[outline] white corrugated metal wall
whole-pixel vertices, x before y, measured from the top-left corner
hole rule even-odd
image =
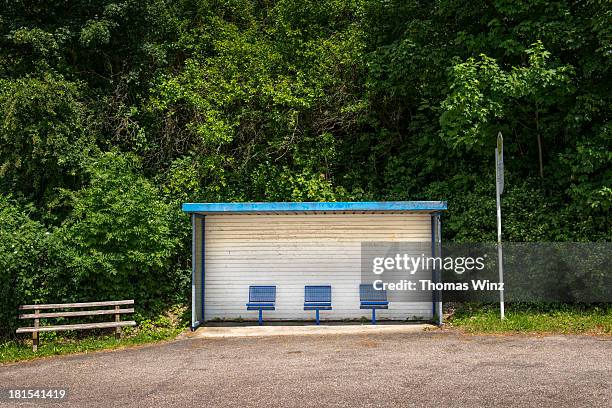
[[[234,214],[205,215],[205,320],[228,319],[257,319],[257,311],[247,311],[245,305],[248,300],[248,286],[253,285],[277,285],[276,311],[263,312],[265,320],[301,320],[314,318],[314,312],[303,310],[304,285],[330,284],[332,288],[332,298],[333,310],[320,312],[322,320],[353,319],[370,316],[370,310],[359,310],[359,286],[361,274],[361,241],[431,242],[431,214],[328,214],[265,215],[261,214],[239,215]],[[382,319],[432,319],[432,303],[391,302],[388,310],[379,310],[376,315]]]

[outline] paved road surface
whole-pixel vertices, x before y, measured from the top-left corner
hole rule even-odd
[[[155,346],[46,359],[0,367],[0,388],[69,388],[69,398],[59,406],[80,407],[226,407],[262,407],[271,406],[308,407],[343,406],[348,407],[465,406],[609,407],[612,400],[612,339],[599,337],[559,336],[537,338],[517,336],[466,336],[450,332],[426,332],[409,334],[377,334],[270,337],[266,338],[188,339]],[[5,402],[0,402],[0,406],[16,406]]]

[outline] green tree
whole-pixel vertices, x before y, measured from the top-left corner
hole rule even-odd
[[[0,109],[3,113],[0,117],[0,181],[3,191],[21,195],[33,201],[39,206],[43,206],[56,197],[56,189],[74,187],[79,185],[84,163],[95,148],[95,136],[88,127],[88,112],[83,100],[78,84],[67,81],[60,77],[45,75],[43,79],[27,78],[12,80],[0,80]]]
[[[478,60],[472,58],[451,68],[450,92],[442,104],[443,113],[440,118],[442,135],[455,147],[491,147],[498,130],[504,128],[511,134],[524,133],[533,133],[537,142],[540,178],[544,178],[543,161],[543,140],[540,116],[555,106],[572,91],[571,80],[573,69],[570,65],[550,64],[550,53],[545,50],[541,42],[537,42],[525,52],[529,55],[527,66],[514,67],[508,72],[501,69],[495,60],[484,55]]]

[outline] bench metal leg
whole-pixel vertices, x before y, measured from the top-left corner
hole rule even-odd
[[[319,309],[316,309],[316,325],[319,325],[320,323]]]
[[[372,310],[372,324],[375,325],[376,325],[376,310],[374,307]]]
[[[263,319],[262,314],[263,310],[261,309],[259,309],[259,315],[258,322],[259,326],[262,326],[263,324]]]

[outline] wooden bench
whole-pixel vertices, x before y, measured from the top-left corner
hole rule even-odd
[[[15,333],[32,333],[32,348],[35,353],[38,347],[39,337],[38,333],[72,330],[115,328],[115,338],[120,340],[121,334],[121,327],[137,325],[135,321],[121,321],[121,315],[134,313],[134,308],[121,308],[121,306],[128,305],[134,305],[134,300],[121,300],[117,301],[90,302],[80,303],[52,304],[21,305],[18,310],[34,310],[34,313],[18,315],[20,319],[34,319],[34,323],[33,327],[22,327],[17,329]],[[100,315],[114,315],[114,321],[108,322],[55,325],[50,325],[40,326],[40,318],[47,318],[70,317],[94,316]],[[59,309],[83,309],[97,307],[109,307],[114,305],[114,309],[81,310],[71,311],[52,311]],[[46,310],[50,312],[41,312],[41,310]]]

